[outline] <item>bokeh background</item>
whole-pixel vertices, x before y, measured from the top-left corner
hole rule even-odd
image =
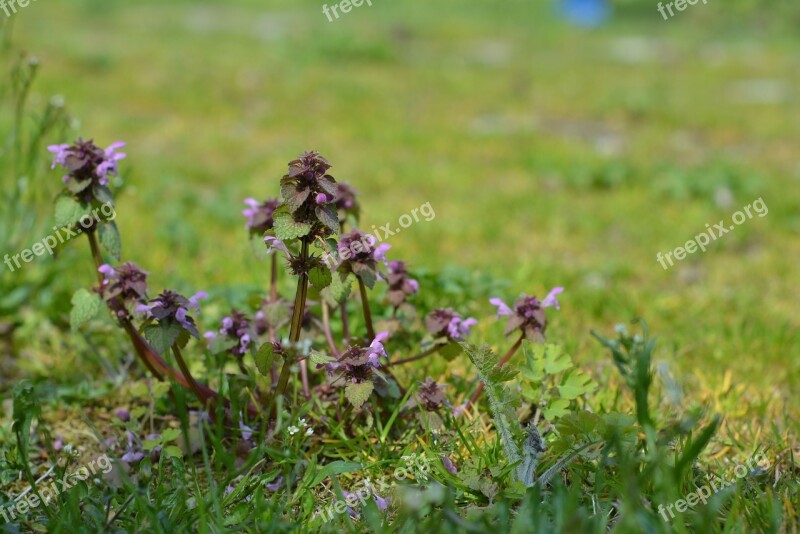
[[[333,163],[332,175],[360,190],[365,226],[383,225],[428,201],[436,211],[434,221],[418,223],[391,239],[391,258],[407,260],[422,280],[439,280],[450,303],[482,319],[478,335],[499,343],[502,327],[490,320],[489,295],[512,300],[521,292],[542,295],[554,285],[566,286],[560,314],[554,316],[549,331],[596,377],[608,366],[588,331],[611,332],[615,324],[641,316],[660,339],[657,355],[701,401],[718,405],[735,389],[725,414],[743,416],[764,399],[791,399],[800,377],[797,266],[800,255],[800,94],[800,9],[794,1],[711,1],[690,7],[665,22],[652,2],[614,2],[610,18],[589,26],[569,21],[557,3],[525,0],[375,0],[330,23],[317,1],[37,1],[14,16],[12,46],[2,60],[10,63],[21,49],[39,58],[37,77],[28,99],[31,124],[55,94],[63,98],[70,126],[51,132],[41,144],[70,141],[81,134],[104,146],[119,139],[128,142],[119,189],[117,222],[123,237],[123,256],[151,271],[151,287],[171,286],[191,293],[202,288],[212,295],[209,317],[268,283],[268,269],[252,253],[241,214],[243,198],[275,196],[287,162],[306,149],[317,149]],[[17,272],[2,271],[3,390],[19,376],[69,369],[60,378],[81,381],[72,374],[99,365],[85,343],[62,335],[73,290],[90,285],[94,277],[83,242],[60,248],[57,262],[42,257]],[[21,177],[12,170],[8,142],[0,154],[6,219],[3,252],[15,253],[45,236],[53,222],[48,203],[60,190],[60,174],[39,161]],[[671,250],[760,197],[770,209],[666,272],[656,261],[656,253]],[[4,131],[12,126],[13,106],[2,108]],[[22,187],[16,200],[8,192]]]

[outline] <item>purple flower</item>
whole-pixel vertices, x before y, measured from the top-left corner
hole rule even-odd
[[[141,461],[144,457],[144,453],[140,451],[127,451],[121,458],[121,462],[129,464],[135,464]]]
[[[123,408],[120,408],[116,410],[115,415],[117,418],[124,422],[126,422],[130,421],[131,416],[129,411]]]
[[[426,327],[434,336],[447,338],[451,341],[461,341],[469,336],[471,327],[477,324],[477,320],[473,318],[464,319],[456,312],[450,308],[439,308],[432,311],[426,319]]]
[[[135,307],[146,299],[147,285],[146,281],[148,273],[144,272],[132,263],[125,263],[115,268],[105,264],[100,266],[98,270],[103,276],[103,280],[99,290],[100,295],[106,302],[110,309],[116,313],[118,317],[126,317],[130,315]]]
[[[386,511],[390,502],[390,498],[381,498],[379,495],[375,494],[373,496],[375,503],[379,510]]]
[[[242,438],[245,440],[249,440],[252,436],[253,432],[252,428],[244,424],[240,418],[239,425],[239,427],[242,434]]]
[[[274,221],[273,216],[275,211],[281,203],[277,198],[267,198],[264,202],[260,202],[252,198],[248,198],[243,201],[249,207],[241,212],[247,219],[246,228],[253,234],[261,235],[265,232],[273,228]]]
[[[222,326],[219,332],[220,335],[235,342],[234,346],[230,348],[229,352],[236,357],[242,357],[248,352],[252,341],[257,338],[246,315],[233,308],[230,316],[223,317]],[[217,334],[213,332],[206,332],[205,337],[212,340],[216,338]]]
[[[443,465],[451,474],[456,475],[458,471],[450,459],[446,456],[442,456],[442,461]]]
[[[54,159],[51,168],[58,166],[65,168],[69,173],[63,178],[69,190],[81,200],[87,201],[94,198],[102,202],[102,199],[95,197],[95,193],[90,186],[94,185],[105,186],[108,182],[108,177],[118,175],[118,161],[126,157],[125,153],[117,152],[117,150],[125,146],[125,142],[114,142],[106,150],[94,144],[92,140],[86,141],[79,139],[72,145],[62,144],[49,146],[48,150],[54,154]]]
[[[273,236],[264,236],[264,241],[267,245],[267,252],[270,253],[277,251],[283,252],[287,258],[291,258],[291,254],[286,245],[283,241]]]
[[[312,235],[325,236],[339,231],[339,220],[336,207],[332,202],[337,192],[337,185],[335,179],[327,173],[332,165],[316,151],[306,152],[296,159],[290,162],[288,172],[281,180],[281,194],[285,205],[295,222],[312,226]]]
[[[154,318],[161,324],[165,322],[176,322],[182,326],[190,335],[199,338],[199,333],[196,328],[193,318],[188,315],[188,310],[194,310],[195,314],[199,314],[199,300],[207,297],[206,292],[198,292],[188,299],[173,291],[167,290],[160,294],[157,298],[150,301],[149,304],[142,304],[136,307],[136,311],[150,318]]]
[[[545,308],[550,307],[561,308],[556,296],[565,290],[561,287],[555,287],[548,294],[544,300],[540,302],[535,296],[523,295],[515,304],[513,309],[499,298],[490,298],[490,303],[498,308],[497,317],[507,316],[506,336],[517,329],[521,329],[526,339],[540,342],[544,341],[544,334],[547,324]]]
[[[381,244],[376,247],[376,238],[370,234],[365,234],[354,228],[351,232],[341,235],[337,247],[340,261],[339,270],[346,273],[351,272],[361,278],[368,287],[373,288],[376,280],[383,278],[378,269],[379,262],[387,265],[385,254],[392,247],[387,244]]]
[[[411,295],[416,294],[419,290],[419,285],[417,281],[409,277],[404,262],[400,261],[391,261],[388,266],[387,282],[389,286],[387,297],[392,306],[396,308],[405,302]]]
[[[445,385],[436,383],[432,378],[428,377],[425,381],[420,383],[419,389],[416,395],[417,404],[424,408],[427,411],[434,411],[438,410],[446,399],[444,392]]]
[[[271,483],[264,486],[271,491],[277,491],[280,487],[283,480],[283,476],[279,476]]]

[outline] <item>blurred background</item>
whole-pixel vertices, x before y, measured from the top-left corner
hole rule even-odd
[[[421,280],[437,287],[438,305],[453,305],[482,320],[477,337],[500,343],[503,328],[491,320],[490,295],[512,300],[521,292],[543,296],[552,286],[564,285],[561,313],[553,317],[550,333],[596,374],[604,371],[589,329],[608,332],[617,324],[641,315],[660,339],[658,356],[708,395],[746,383],[758,395],[789,395],[798,386],[798,261],[800,257],[800,104],[798,100],[800,4],[795,1],[702,0],[665,21],[652,1],[576,2],[453,0],[373,0],[329,22],[318,0],[207,1],[37,1],[8,18],[0,11],[4,34],[1,174],[3,194],[2,253],[16,253],[49,234],[54,221],[49,204],[61,188],[60,172],[51,171],[43,147],[84,136],[104,146],[120,139],[128,143],[116,200],[124,257],[151,272],[151,287],[210,292],[209,318],[268,285],[268,268],[253,255],[244,227],[243,198],[277,196],[287,162],[306,149],[318,150],[333,163],[332,175],[360,191],[364,228],[396,222],[401,215],[429,201],[437,216],[390,238],[390,258],[406,260]],[[95,280],[85,244],[79,240],[12,273],[3,266],[0,290],[0,374],[4,391],[17,376],[100,366],[89,338],[67,335],[70,295]],[[749,220],[708,248],[665,271],[655,259],[761,197],[770,214]],[[29,89],[24,81],[32,68],[37,71]]]

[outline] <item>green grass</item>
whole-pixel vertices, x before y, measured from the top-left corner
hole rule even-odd
[[[789,1],[768,9],[749,2],[700,4],[664,23],[654,7],[622,3],[610,25],[588,32],[563,25],[543,2],[378,1],[329,24],[316,1],[258,2],[36,2],[15,16],[14,41],[42,64],[29,103],[40,111],[51,94],[63,95],[75,123],[64,139],[53,132],[48,143],[91,135],[103,146],[120,138],[128,142],[117,220],[124,242],[123,255],[151,272],[151,288],[175,287],[189,294],[204,288],[213,296],[201,320],[208,330],[227,309],[268,286],[269,272],[251,253],[240,212],[243,198],[275,195],[287,161],[305,149],[317,149],[334,163],[333,175],[356,186],[365,209],[364,227],[383,225],[429,200],[437,215],[391,238],[391,257],[408,261],[422,281],[421,309],[448,304],[481,320],[473,336],[503,352],[508,345],[488,303],[490,295],[512,300],[520,291],[542,295],[552,286],[565,285],[561,311],[552,316],[547,339],[561,344],[601,386],[585,403],[595,411],[631,409],[608,357],[588,332],[610,333],[615,324],[642,316],[658,339],[654,361],[684,387],[678,406],[658,406],[664,420],[698,405],[725,418],[702,459],[703,468],[731,465],[764,448],[779,468],[780,484],[767,496],[740,486],[719,512],[728,531],[763,530],[776,518],[790,530],[797,520],[797,407],[790,395],[799,389],[796,258],[800,257],[797,143],[800,132],[798,46],[792,29],[800,14]],[[84,242],[65,247],[56,263],[42,258],[19,273],[2,272],[3,289],[34,288],[0,324],[14,327],[0,346],[3,399],[18,377],[38,378],[48,390],[41,426],[59,433],[59,421],[119,433],[122,427],[101,417],[118,405],[148,404],[130,391],[142,382],[138,371],[118,372],[130,359],[122,338],[107,321],[73,336],[68,328],[70,294],[94,281]],[[234,471],[232,458],[198,458],[169,467],[198,472],[187,486],[154,483],[127,508],[117,528],[131,529],[166,513],[175,528],[201,529],[203,523],[255,529],[252,517],[280,518],[308,527],[309,494],[330,500],[334,488],[257,503],[254,515],[240,502],[230,506],[208,480],[228,481]],[[376,446],[373,429],[327,429],[330,439],[268,452],[258,484],[275,473],[304,470],[315,454],[319,464],[342,458],[369,464],[374,474],[392,471],[402,451],[431,447],[434,438],[406,423],[397,427],[392,450]],[[761,196],[770,214],[748,221],[710,247],[664,272],[655,259]],[[60,190],[59,174],[40,162],[35,173],[37,230],[8,233],[13,253],[41,238],[51,225],[46,201]],[[440,473],[466,522],[523,514],[514,498],[463,498],[463,485]],[[463,397],[476,374],[463,356],[450,364],[411,365],[398,376],[407,383],[433,375],[452,383],[448,396]],[[544,515],[584,517],[592,508],[566,488],[548,490]],[[500,466],[503,457],[487,416],[470,429],[478,443],[451,445],[481,450],[491,467]],[[747,81],[770,80],[779,88],[776,102],[747,102]],[[8,149],[0,153],[3,189],[15,182]],[[201,506],[181,525],[181,502],[191,495]],[[161,396],[155,411],[177,426],[169,398]],[[62,506],[64,526],[77,519],[78,501]],[[12,118],[7,106],[0,115],[4,139]],[[290,296],[294,281],[282,277],[282,293]],[[84,415],[79,403],[89,403],[97,410]],[[292,417],[313,407],[292,407]]]

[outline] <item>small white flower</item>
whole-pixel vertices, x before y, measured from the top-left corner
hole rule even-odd
[[[314,433],[313,428],[309,427],[306,431],[305,434],[306,436],[310,436]]]
[[[295,426],[289,426],[287,430],[289,434],[293,436],[299,432],[299,429]]]
[[[299,425],[303,428],[307,427],[306,419],[305,418],[301,418],[299,421]]]

